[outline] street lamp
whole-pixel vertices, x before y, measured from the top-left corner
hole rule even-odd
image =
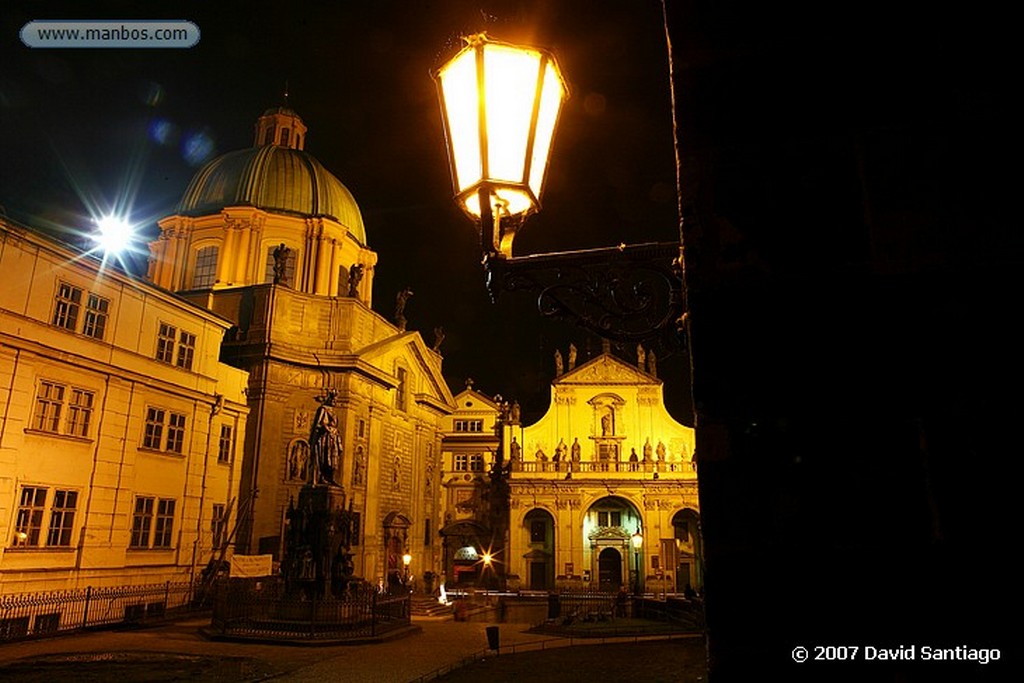
[[[631,540],[634,551],[635,567],[635,576],[634,595],[640,595],[641,583],[639,553],[643,543],[643,537],[638,527],[637,531],[631,536]]]
[[[409,577],[409,568],[412,558],[410,553],[406,552],[402,557],[402,561],[404,566],[404,579],[403,583],[408,589]]]
[[[540,198],[557,121],[568,90],[554,55],[544,50],[494,41],[483,33],[465,38],[466,46],[434,73],[440,99],[456,201],[466,214],[479,222],[487,289],[493,302],[502,291],[524,290],[538,293],[538,308],[543,316],[569,319],[607,339],[634,343],[660,340],[668,347],[678,346],[683,311],[680,243],[653,243],[521,256],[512,256],[512,242],[526,217],[540,209]]]

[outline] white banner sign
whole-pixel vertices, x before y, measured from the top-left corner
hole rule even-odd
[[[269,576],[272,574],[272,555],[268,554],[262,555],[236,555],[231,556],[230,573],[231,578],[253,578]]]

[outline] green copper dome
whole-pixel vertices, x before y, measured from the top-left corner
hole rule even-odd
[[[315,158],[303,150],[277,144],[266,145],[227,153],[207,163],[193,178],[178,207],[178,213],[190,216],[208,215],[230,206],[252,206],[269,212],[308,217],[328,217],[343,225],[363,246],[367,245],[365,229],[359,207],[349,190]]]

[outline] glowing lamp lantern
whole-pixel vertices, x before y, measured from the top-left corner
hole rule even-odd
[[[522,219],[538,209],[556,123],[568,90],[554,57],[547,51],[490,40],[484,33],[465,38],[467,45],[436,73],[457,202],[464,211],[485,226],[492,222],[495,231],[483,229],[482,242],[485,253],[511,257],[511,245],[515,230]]]

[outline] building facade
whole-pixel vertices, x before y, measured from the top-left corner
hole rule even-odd
[[[398,293],[393,321],[371,310],[376,255],[369,247],[360,209],[346,187],[305,150],[306,128],[300,117],[288,108],[269,109],[256,123],[254,146],[213,159],[195,175],[174,215],[159,220],[160,235],[151,245],[150,279],[180,296],[231,320],[234,325],[220,352],[225,362],[249,372],[247,396],[252,418],[246,433],[241,488],[245,509],[240,520],[238,551],[282,557],[288,510],[310,478],[310,422],[320,397],[330,388],[336,392],[334,407],[344,445],[333,468],[332,501],[352,511],[357,527],[352,538],[356,576],[374,581],[404,573],[403,554],[412,555],[409,572],[439,571],[440,479],[441,440],[444,420],[455,404],[441,373],[441,356],[414,331],[405,330],[404,305],[408,293]]]
[[[249,420],[245,392],[248,374],[219,361],[221,342],[231,323],[162,289],[109,268],[79,250],[0,217],[0,269],[6,276],[0,292],[0,538],[0,592],[10,593],[98,586],[127,586],[193,579],[215,554],[228,552],[240,481],[242,444]]]
[[[642,361],[635,367],[606,352],[554,379],[548,412],[534,424],[523,426],[514,423],[504,427],[505,452],[510,455],[510,516],[506,559],[509,582],[530,589],[581,588],[608,590],[684,591],[688,585],[696,589],[701,585],[699,518],[694,450],[694,430],[675,421],[664,407],[662,384]]]
[[[483,394],[470,385],[459,395],[444,438],[444,541],[445,565],[449,584],[484,583],[487,570],[503,577],[508,588],[532,590],[583,589],[681,592],[702,587],[700,524],[693,429],[677,422],[664,408],[662,384],[652,363],[628,364],[607,351],[576,368],[574,353],[570,352],[570,369],[553,380],[549,410],[534,424],[522,425],[517,404]],[[495,519],[501,507],[494,498],[507,486],[503,520]],[[503,465],[500,484],[492,476],[499,451]],[[492,549],[494,567],[486,567],[482,557]]]

